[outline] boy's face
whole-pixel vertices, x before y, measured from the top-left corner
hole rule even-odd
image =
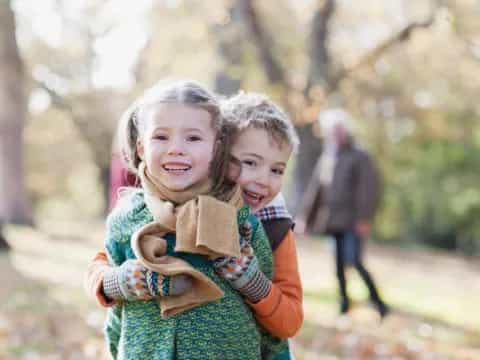
[[[281,190],[283,175],[285,171],[287,163],[292,151],[292,147],[287,144],[280,144],[273,139],[264,129],[259,129],[250,127],[242,131],[232,147],[232,155],[241,163],[241,171],[239,176],[236,181],[241,187],[243,199],[252,209],[255,212],[266,206]]]

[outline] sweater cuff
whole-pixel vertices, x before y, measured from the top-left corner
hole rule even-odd
[[[94,289],[95,297],[98,303],[103,307],[110,307],[118,303],[116,300],[108,298],[105,294],[103,290],[103,275],[96,280],[96,281]]]
[[[108,298],[113,299],[120,300],[124,298],[119,279],[118,274],[118,268],[109,268],[104,272],[103,281],[103,292]]]
[[[252,308],[254,312],[257,317],[268,317],[272,315],[276,310],[280,303],[281,298],[282,294],[280,290],[273,283],[270,290],[270,291],[266,297],[265,297],[257,303],[253,303],[247,300],[246,299],[246,303]]]

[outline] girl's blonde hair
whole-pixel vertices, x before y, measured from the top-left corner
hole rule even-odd
[[[162,81],[144,92],[124,113],[120,119],[118,136],[123,159],[130,171],[136,174],[141,160],[137,150],[137,143],[142,133],[144,125],[144,113],[146,108],[153,105],[168,104],[181,104],[206,111],[211,115],[212,127],[216,134],[213,157],[210,166],[210,177],[213,182],[212,195],[219,197],[224,193],[226,187],[230,190],[231,184],[227,179],[229,154],[231,143],[229,136],[230,132],[223,129],[223,119],[220,115],[220,106],[216,96],[201,85],[193,81],[178,81],[168,82]]]
[[[241,92],[229,98],[222,101],[221,106],[222,114],[231,134],[234,139],[245,129],[251,127],[259,129],[264,129],[267,133],[277,144],[281,146],[286,144],[292,147],[293,151],[297,149],[299,142],[298,136],[291,121],[285,112],[265,95],[251,92]]]

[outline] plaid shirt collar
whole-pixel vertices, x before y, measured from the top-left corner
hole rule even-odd
[[[268,205],[261,209],[256,212],[255,214],[259,220],[263,221],[267,220],[284,219],[292,219],[292,217],[288,211],[286,207],[285,202],[281,193],[271,201]]]
[[[285,219],[285,218],[290,219],[292,218],[287,209],[283,206],[268,206],[259,210],[255,213],[256,217],[262,221],[266,220]]]

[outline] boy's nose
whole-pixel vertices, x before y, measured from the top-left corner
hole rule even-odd
[[[269,175],[268,171],[264,170],[258,172],[257,177],[255,182],[260,186],[264,187],[268,187],[269,183]]]

